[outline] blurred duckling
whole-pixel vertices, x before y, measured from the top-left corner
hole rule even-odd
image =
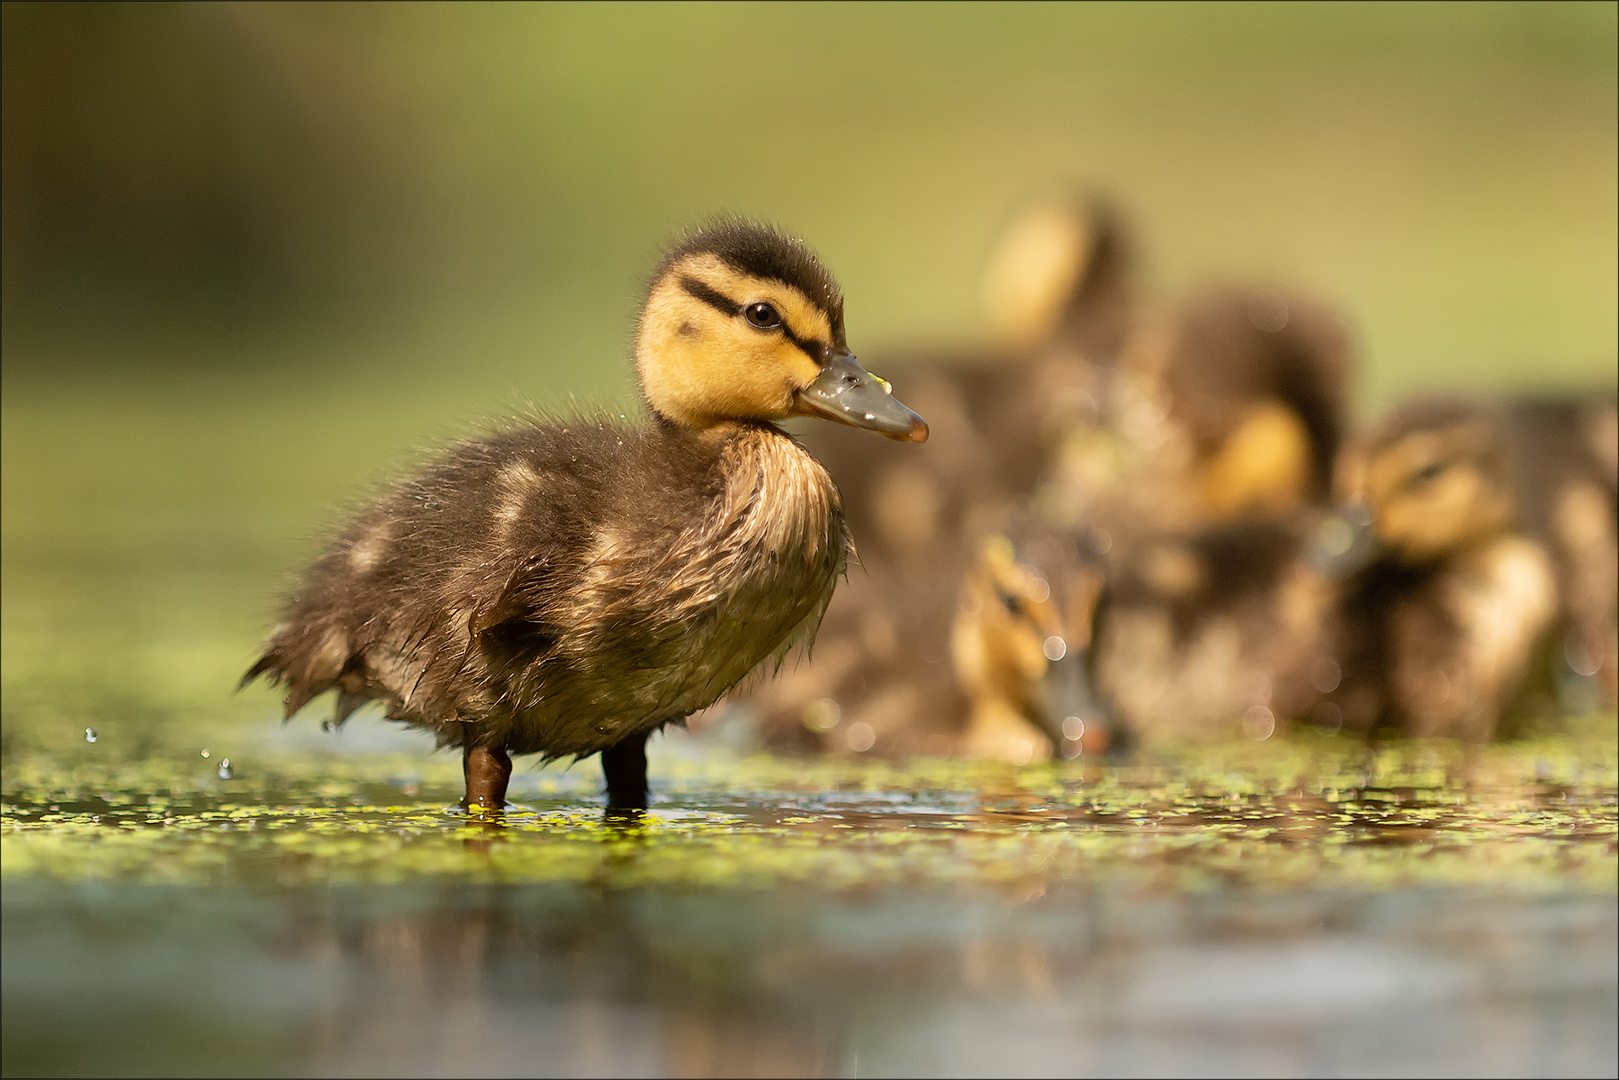
[[[763,225],[733,219],[692,234],[669,250],[655,271],[640,316],[634,353],[649,420],[631,427],[592,417],[526,425],[460,445],[365,508],[310,570],[244,683],[262,675],[285,686],[288,718],[319,693],[336,689],[338,723],[366,701],[380,701],[390,719],[434,732],[440,745],[462,747],[468,806],[501,807],[514,753],[580,757],[601,752],[610,807],[646,806],[645,741],[651,732],[710,705],[744,677],[812,639],[845,563],[848,538],[838,491],[825,469],[774,422],[799,415],[824,417],[900,440],[925,441],[927,425],[858,364],[846,345],[841,294],[831,276],[803,244]]]
[[[952,660],[956,679],[969,704],[962,748],[966,755],[1023,764],[1048,758],[1060,749],[1067,757],[1107,749],[1112,727],[1090,692],[1089,674],[1083,666],[1104,574],[1100,562],[1027,515],[1021,515],[1009,528],[986,539],[981,560],[965,578],[952,628]]]
[[[1309,714],[1319,699],[1321,686],[1336,679],[1328,641],[1321,635],[1331,598],[1324,579],[1307,559],[1308,519],[1251,517],[1186,534],[1152,536],[1130,545],[1112,565],[1094,617],[1090,664],[1097,695],[1111,713],[1111,722],[1141,743],[1242,733],[1261,741]]]
[[[1000,662],[991,677],[973,676],[974,669],[991,666],[958,649],[957,667],[976,714],[1020,717],[1022,725],[1003,724],[1007,738],[1042,736],[1049,750],[1069,758],[1179,738],[1217,737],[1241,732],[1263,740],[1313,709],[1332,660],[1321,631],[1331,594],[1308,559],[1306,519],[1254,519],[1208,527],[1196,533],[1145,535],[1099,552],[1093,532],[1025,528],[1009,555],[990,551],[968,582],[956,626],[957,640],[976,641],[976,651],[986,657],[1016,649],[1017,663]],[[1018,578],[1051,584],[1049,611],[1042,613],[1014,588]],[[976,582],[1011,558],[1019,573],[993,592]]]
[[[1036,497],[1042,514],[1055,525],[1143,532],[1190,531],[1254,516],[1284,517],[1300,506],[1330,503],[1332,470],[1342,439],[1355,352],[1343,318],[1329,305],[1274,288],[1209,288],[1165,312],[1143,315],[1119,357],[1103,429],[1072,427]]]
[[[1509,402],[1504,413],[1517,474],[1515,488],[1522,527],[1546,546],[1556,571],[1560,601],[1563,674],[1595,683],[1592,703],[1612,708],[1619,700],[1619,523],[1619,407],[1610,397],[1578,400],[1528,399]],[[1566,706],[1579,709],[1586,702],[1568,701]]]
[[[1612,402],[1523,401],[1502,405],[1428,398],[1398,408],[1345,457],[1339,473],[1344,515],[1322,534],[1329,567],[1345,579],[1339,630],[1343,683],[1334,697],[1345,726],[1359,731],[1388,726],[1418,736],[1451,736],[1477,742],[1491,738],[1539,668],[1536,657],[1561,652],[1580,674],[1597,677],[1611,703],[1619,536],[1614,488],[1599,432],[1612,428]]]

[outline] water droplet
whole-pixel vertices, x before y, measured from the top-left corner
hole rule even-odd
[[[210,756],[210,749],[205,748],[200,751],[200,756],[205,759]]]
[[[95,729],[87,727],[84,731],[84,738],[86,743],[95,743],[98,739],[98,734]]]
[[[1311,680],[1316,689],[1323,693],[1331,693],[1341,684],[1342,672],[1341,666],[1333,658],[1323,656],[1316,659],[1312,666],[1311,673]]]
[[[849,749],[858,753],[862,753],[871,749],[876,741],[876,732],[872,726],[864,722],[856,722],[850,725],[845,737]]]
[[[1078,742],[1083,737],[1085,730],[1084,720],[1078,716],[1069,716],[1063,720],[1061,727],[1066,740]]]
[[[1058,635],[1051,635],[1045,639],[1042,647],[1044,654],[1049,661],[1055,662],[1063,659],[1067,652],[1066,641]]]
[[[1255,705],[1246,710],[1242,719],[1242,727],[1246,735],[1255,741],[1264,741],[1274,733],[1276,725],[1274,715],[1270,709],[1262,705]]]
[[[802,710],[801,721],[808,730],[823,734],[829,732],[837,727],[841,719],[841,710],[837,702],[832,698],[824,697],[811,702]]]
[[[1323,523],[1318,532],[1317,543],[1323,554],[1330,558],[1337,558],[1346,554],[1354,544],[1355,531],[1352,525],[1343,518],[1334,516]]]
[[[230,759],[225,757],[219,765],[217,773],[220,779],[225,780],[233,779],[234,775]]]

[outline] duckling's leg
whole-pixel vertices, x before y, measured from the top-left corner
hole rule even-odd
[[[607,785],[608,807],[618,809],[645,809],[648,805],[647,763],[645,745],[649,733],[640,733],[628,737],[600,753]]]
[[[505,796],[512,769],[511,758],[504,748],[492,749],[468,745],[464,749],[463,760],[465,783],[464,805],[469,808],[501,809],[505,804]]]

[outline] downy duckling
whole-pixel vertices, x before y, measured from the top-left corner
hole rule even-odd
[[[1588,432],[1599,428],[1612,403],[1518,402],[1503,406],[1432,398],[1401,406],[1343,458],[1339,477],[1344,513],[1323,535],[1329,566],[1344,578],[1339,630],[1343,683],[1334,697],[1348,729],[1392,727],[1414,735],[1486,740],[1496,731],[1562,623],[1568,661],[1589,676],[1612,670],[1618,555],[1614,490]]]
[[[655,270],[640,314],[634,357],[649,420],[635,427],[592,417],[525,425],[459,445],[361,511],[309,572],[244,683],[262,675],[287,686],[287,717],[325,690],[337,690],[337,722],[368,701],[380,701],[390,719],[434,732],[440,745],[463,748],[467,806],[501,807],[514,753],[580,757],[601,752],[610,807],[643,808],[647,801],[645,742],[651,732],[712,704],[743,678],[813,639],[850,547],[839,492],[822,465],[774,423],[799,414],[827,418],[900,440],[926,441],[928,426],[859,365],[846,344],[841,293],[810,249],[767,226],[729,219],[673,245]]]
[[[1212,287],[1163,312],[1142,316],[1122,351],[1112,385],[1104,440],[1094,431],[1076,427],[1057,453],[1036,497],[1043,516],[1055,524],[1140,532],[1193,531],[1254,516],[1284,517],[1302,505],[1326,506],[1330,501],[1331,470],[1341,442],[1354,350],[1343,318],[1329,305],[1274,288]]]
[[[1338,675],[1322,630],[1331,602],[1324,577],[1307,559],[1308,517],[1288,518],[1250,517],[1190,533],[1154,535],[1130,544],[1114,562],[1095,613],[1090,668],[1095,691],[1115,726],[1141,742],[1243,733],[1261,741],[1311,713],[1324,685],[1334,685]]]
[[[1006,529],[985,540],[982,558],[964,581],[952,628],[952,659],[956,679],[969,703],[963,750],[967,755],[1022,764],[1049,758],[1058,748],[1068,758],[1108,748],[1113,730],[1093,694],[1084,656],[1089,648],[1095,606],[1105,579],[1103,563],[1094,553],[1022,513]]]
[[[1522,527],[1547,547],[1555,568],[1561,601],[1562,659],[1567,674],[1594,682],[1595,700],[1610,708],[1619,702],[1619,474],[1619,408],[1611,397],[1578,400],[1520,399],[1507,404],[1504,415],[1519,478],[1515,484]],[[1568,702],[1575,709],[1596,702]]]

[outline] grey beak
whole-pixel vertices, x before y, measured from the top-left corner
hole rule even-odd
[[[832,356],[815,381],[797,393],[797,412],[826,418],[856,427],[872,430],[897,441],[926,442],[930,430],[923,418],[892,397],[888,384],[864,369],[851,353],[843,352]]]

